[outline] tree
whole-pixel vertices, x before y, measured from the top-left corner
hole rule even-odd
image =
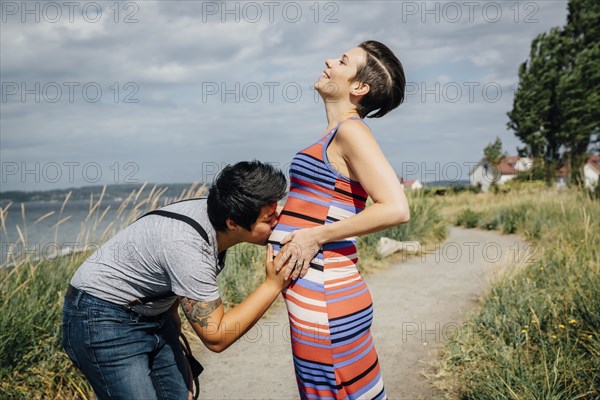
[[[542,164],[547,172],[547,180],[554,180],[554,171],[564,164],[569,165],[573,182],[581,182],[581,172],[591,145],[599,145],[600,129],[600,26],[597,22],[600,18],[600,2],[596,0],[569,0],[569,12],[566,26],[561,28],[552,28],[550,32],[541,34],[533,40],[528,60],[519,67],[519,87],[515,94],[513,109],[508,113],[509,121],[507,125],[524,144],[524,148],[519,149],[520,154],[542,159]]]
[[[562,111],[564,122],[564,136],[563,145],[565,150],[564,161],[570,168],[572,181],[581,184],[583,180],[583,167],[588,157],[587,151],[592,141],[592,137],[598,134],[600,127],[600,62],[600,43],[593,47],[585,49],[577,55],[573,68],[565,74],[558,87],[558,102]]]
[[[499,178],[499,174],[497,168],[501,161],[506,157],[506,153],[502,151],[502,143],[500,138],[497,136],[495,142],[489,144],[483,149],[485,159],[489,166],[493,168],[494,173],[493,178],[492,185],[496,183]]]
[[[581,0],[570,0],[568,22],[563,32],[571,44],[569,58],[563,75],[557,88],[558,94],[557,99],[564,118],[564,142],[565,154],[564,161],[570,167],[571,181],[579,184],[583,183],[583,167],[586,162],[590,145],[598,144],[598,138],[600,131],[600,26],[597,21],[600,20],[600,5],[599,1]]]
[[[529,59],[519,67],[519,87],[515,94],[513,110],[508,113],[509,120],[508,127],[514,130],[516,135],[526,146],[520,153],[537,158],[543,157],[546,162],[551,163],[559,161],[561,122],[561,116],[557,100],[557,88],[563,68],[562,64],[566,54],[566,43],[558,28],[554,28],[548,33],[543,33],[537,36],[532,43]]]

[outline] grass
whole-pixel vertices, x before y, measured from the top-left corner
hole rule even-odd
[[[360,238],[358,242],[363,268],[379,262],[374,248],[381,237],[434,243],[445,238],[447,224],[457,224],[517,234],[537,245],[536,256],[525,263],[504,270],[482,302],[481,306],[447,344],[441,360],[438,384],[460,399],[600,399],[600,303],[600,207],[598,200],[579,192],[523,187],[507,193],[489,194],[461,193],[438,197],[410,193],[411,221],[404,225]],[[88,384],[67,358],[60,343],[62,297],[67,283],[77,267],[89,253],[81,252],[51,259],[15,258],[12,267],[0,268],[0,399],[90,398],[92,393]],[[239,245],[228,252],[227,266],[218,279],[224,304],[231,306],[245,298],[264,278],[263,249],[250,245]],[[79,243],[104,241],[146,211],[170,201],[154,190],[147,198],[140,198],[141,191],[132,193],[119,208],[118,218],[101,233],[96,230],[108,210],[101,204],[102,196],[90,199],[90,213],[80,233]],[[60,212],[40,218],[56,218],[55,237],[59,236],[60,225],[69,217],[63,214],[68,197]],[[196,197],[202,188],[192,188],[180,198]],[[9,206],[0,211],[1,227],[6,234],[4,222]],[[21,226],[20,235],[25,243],[27,228]],[[27,212],[22,208],[14,212]]]
[[[37,260],[34,254],[23,251],[8,260],[10,265],[0,268],[0,399],[53,399],[91,398],[91,389],[84,377],[76,370],[62,349],[61,340],[61,325],[62,299],[68,283],[80,263],[90,255],[91,251],[74,252],[65,256],[51,257],[45,254]],[[101,243],[149,210],[171,201],[163,196],[164,191],[157,191],[153,188],[146,197],[140,198],[143,187],[129,195],[119,207],[114,220],[102,232],[98,232],[98,226],[109,210],[102,206],[104,191],[97,198],[91,197],[88,213],[78,235],[77,243]],[[37,220],[55,217],[58,222],[53,226],[55,241],[59,234],[60,225],[69,219],[62,214],[70,198],[68,194],[58,213],[49,213]],[[205,188],[192,185],[180,198],[198,197]],[[22,247],[27,248],[26,236],[27,226],[17,227]],[[6,235],[5,216],[11,205],[0,210],[1,229]],[[21,205],[20,210],[25,221],[25,206]]]
[[[83,253],[66,257],[60,257],[50,262],[42,261],[23,264],[13,268],[0,270],[2,285],[0,310],[0,391],[3,399],[31,399],[54,398],[65,399],[78,397],[89,398],[85,393],[91,393],[89,385],[72,366],[60,343],[62,298],[67,284],[74,271],[73,266],[84,260]]]
[[[9,260],[11,265],[0,269],[0,399],[88,399],[92,397],[92,391],[86,380],[75,368],[64,352],[60,341],[62,301],[68,282],[80,264],[92,251],[81,251],[61,256],[36,259],[30,255],[22,257],[15,256]],[[433,198],[420,195],[412,195],[409,200],[412,214],[410,223],[359,239],[359,246],[364,265],[369,265],[378,260],[374,248],[380,237],[387,236],[399,240],[439,241],[446,236],[445,223],[440,213],[440,207]],[[102,205],[103,191],[97,198],[91,197],[86,222],[82,224],[77,243],[102,243],[146,212],[177,199],[164,198],[164,191],[151,190],[147,197],[141,197],[143,187],[124,200],[117,211],[117,217],[100,233],[97,228],[107,214],[109,208]],[[264,249],[246,244],[240,244],[229,250],[225,268],[219,276],[219,288],[224,305],[230,307],[240,302],[264,280]],[[70,218],[63,214],[70,196],[66,197],[59,212],[47,214],[39,219],[57,218],[53,227],[55,240],[60,236],[60,225]],[[182,193],[179,199],[197,197],[203,193],[204,188],[194,186]],[[6,233],[5,219],[11,204],[0,210],[0,228]],[[17,227],[22,246],[27,246],[27,226]],[[20,213],[26,214],[25,206],[21,205]]]
[[[535,258],[505,271],[494,284],[478,310],[447,344],[441,361],[438,384],[462,399],[600,399],[600,290],[600,204],[582,192],[575,190],[557,191],[540,187],[535,190],[528,189],[520,191],[513,190],[509,193],[468,195],[462,194],[444,199],[445,206],[443,212],[448,221],[467,210],[478,215],[481,221],[493,221],[494,228],[506,233],[516,233],[533,242],[537,248]]]
[[[410,211],[410,222],[390,228],[382,231],[359,237],[357,242],[360,258],[360,262],[359,267],[362,271],[367,273],[379,266],[381,260],[376,251],[377,245],[382,236],[399,241],[419,241],[424,245],[436,243],[444,240],[447,235],[446,223],[441,212],[442,208],[442,204],[433,197],[424,194],[420,191],[407,192]]]

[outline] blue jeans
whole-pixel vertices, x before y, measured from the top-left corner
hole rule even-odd
[[[108,302],[78,290],[70,290],[65,297],[63,308],[62,331],[62,343],[69,357],[88,379],[98,399],[141,399],[145,400],[172,399],[188,399],[189,366],[180,343],[174,322],[168,312],[154,317],[143,316],[122,306]]]

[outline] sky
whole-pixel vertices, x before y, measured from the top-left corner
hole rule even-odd
[[[567,1],[290,1],[55,1],[0,1],[0,79],[2,87],[0,109],[1,190],[43,190],[118,183],[163,183],[210,182],[225,164],[254,159],[270,163],[286,171],[294,154],[317,140],[327,127],[323,103],[312,87],[329,58],[336,58],[366,40],[378,40],[391,48],[403,64],[407,82],[406,102],[381,119],[365,119],[398,176],[429,182],[464,180],[482,156],[484,146],[500,137],[507,152],[514,155],[520,143],[506,126],[518,78],[518,66],[526,60],[534,36],[566,23]]]

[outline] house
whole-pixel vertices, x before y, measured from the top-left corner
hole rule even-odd
[[[402,178],[400,178],[400,182],[403,186],[405,190],[415,190],[423,188],[423,184],[418,180],[406,180],[406,181]]]
[[[533,166],[533,161],[530,157],[508,156],[503,159],[499,165],[495,168],[489,164],[485,158],[476,166],[470,174],[470,181],[473,186],[481,185],[482,191],[487,191],[492,183],[495,177],[497,177],[496,184],[502,184],[515,177],[518,173],[529,170]],[[597,184],[600,172],[600,155],[594,155],[589,158],[583,168],[585,187],[591,188]],[[569,180],[570,172],[568,166],[562,166],[556,173],[556,186],[561,187],[566,186]]]
[[[564,166],[557,170],[556,175],[556,181],[555,181],[558,188],[562,188],[566,186],[568,184],[569,178],[569,170],[568,166],[564,165]]]
[[[487,191],[492,183],[502,184],[514,178],[518,173],[529,170],[533,165],[533,161],[530,157],[511,156],[507,156],[499,163],[497,167],[492,166],[485,158],[481,160],[469,174],[469,179],[472,186],[481,186],[482,191]]]
[[[406,189],[415,190],[423,188],[423,186],[419,180],[408,180],[403,183],[404,188]]]
[[[585,187],[591,188],[596,186],[598,183],[600,172],[600,155],[592,155],[588,160],[584,166],[583,170],[584,176]]]
[[[587,188],[593,188],[597,183],[599,178],[600,168],[600,155],[594,155],[589,157],[585,164],[583,168],[584,180],[584,186]],[[570,169],[568,165],[564,165],[556,172],[556,185],[561,188],[567,185],[570,175]]]

